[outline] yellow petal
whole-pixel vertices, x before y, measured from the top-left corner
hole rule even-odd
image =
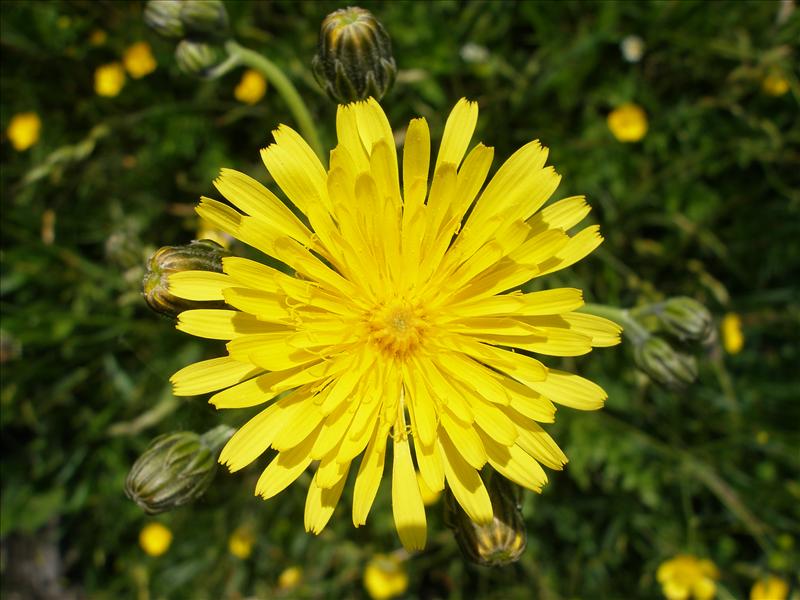
[[[276,322],[287,322],[291,320],[292,312],[287,308],[285,299],[282,294],[261,291],[240,287],[228,287],[223,292],[223,296],[228,304],[246,313],[258,316],[262,320]]]
[[[596,410],[602,407],[607,396],[603,389],[596,384],[586,379],[571,373],[550,369],[544,381],[537,381],[525,382],[535,391],[540,393],[554,402],[580,410]]]
[[[455,498],[468,515],[470,519],[479,524],[490,523],[493,519],[493,510],[488,493],[477,471],[466,462],[447,435],[443,434],[438,438],[443,460],[446,480]]]
[[[327,488],[323,488],[317,485],[317,474],[312,481],[306,499],[304,518],[304,524],[307,532],[318,534],[324,529],[331,517],[340,498],[347,479],[349,468],[349,462],[341,470],[338,476],[338,480],[331,486]]]
[[[489,464],[502,475],[521,486],[540,493],[542,487],[547,481],[547,476],[538,462],[516,445],[506,446],[498,443],[486,435],[481,435],[486,449]]]
[[[502,316],[528,316],[558,314],[575,310],[583,305],[582,291],[574,288],[557,288],[525,294],[512,293],[469,301],[465,301],[450,307],[451,314],[461,317]]]
[[[170,379],[173,386],[173,393],[178,396],[188,396],[206,393],[228,387],[248,379],[264,371],[248,362],[241,362],[227,356],[198,362],[187,366],[175,373]]]
[[[411,456],[408,440],[404,433],[395,431],[392,483],[392,504],[395,525],[402,543],[406,550],[420,550],[425,547],[426,535],[426,519],[424,507]]]
[[[454,202],[454,213],[462,218],[483,185],[492,163],[495,148],[485,146],[480,142],[469,154],[458,171],[457,184],[457,189]]]
[[[440,447],[438,443],[433,443],[429,446],[419,443],[419,439],[415,439],[415,454],[421,477],[430,490],[434,492],[438,492],[444,490],[444,467]]]
[[[181,271],[171,274],[168,279],[169,283],[169,292],[173,295],[184,299],[196,301],[223,301],[223,290],[233,284],[231,278],[222,273],[207,271]]]
[[[586,217],[592,208],[586,202],[584,196],[573,196],[554,203],[546,207],[529,219],[528,223],[531,227],[532,233],[537,234],[547,229],[560,229],[566,231],[575,225]]]
[[[314,441],[313,434],[300,444],[289,450],[278,454],[263,472],[256,484],[256,494],[265,499],[269,499],[282,491],[297,479],[312,462],[308,452]]]
[[[230,340],[245,335],[261,333],[280,332],[285,333],[291,331],[285,326],[261,321],[252,315],[234,310],[210,309],[197,309],[184,311],[179,314],[176,329],[195,336],[211,339]]]
[[[365,453],[362,458],[354,489],[352,509],[353,524],[357,527],[365,524],[383,474],[386,449],[387,444],[386,439],[388,432],[388,427],[379,423],[376,423],[372,437]]]
[[[209,403],[220,409],[242,408],[254,406],[270,400],[280,392],[295,386],[285,387],[280,385],[295,376],[303,367],[299,367],[291,370],[266,373],[217,393],[209,399]]]
[[[451,112],[446,122],[436,165],[436,169],[442,163],[451,163],[458,166],[466,151],[477,123],[478,115],[478,106],[476,102],[471,102],[462,97]]]
[[[448,410],[444,410],[440,416],[442,427],[449,437],[454,442],[456,450],[470,466],[476,469],[481,469],[487,460],[485,451],[479,435],[474,427],[470,425],[464,425],[457,419],[453,418],[452,413]]]
[[[411,120],[406,133],[403,154],[403,177],[405,209],[404,218],[404,230],[405,228],[406,216],[410,216],[413,207],[421,206],[424,201],[427,190],[427,185],[430,157],[430,135],[428,125],[424,118]]]
[[[559,250],[555,256],[539,264],[540,275],[551,273],[562,269],[568,267],[582,259],[592,252],[602,243],[603,239],[599,232],[599,226],[595,225],[583,229],[570,239],[563,249]]]

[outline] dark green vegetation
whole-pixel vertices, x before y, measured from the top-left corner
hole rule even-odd
[[[391,34],[399,74],[383,105],[397,129],[422,114],[438,140],[448,111],[462,95],[480,101],[481,113],[476,139],[496,147],[496,166],[529,139],[541,138],[563,179],[557,197],[586,193],[607,241],[591,258],[546,280],[547,285],[582,286],[589,301],[627,307],[680,294],[703,301],[717,318],[730,310],[742,314],[746,340],[742,353],[728,357],[716,342],[700,358],[700,381],[679,394],[657,388],[634,369],[627,344],[566,362],[607,389],[610,398],[604,411],[584,414],[563,407],[550,430],[572,460],[564,472],[554,473],[542,496],[524,495],[529,545],[520,562],[504,569],[473,568],[464,562],[441,517],[441,504],[429,509],[429,550],[409,560],[409,598],[659,598],[654,572],[663,560],[685,551],[713,560],[721,571],[718,598],[743,598],[761,573],[797,573],[800,548],[799,409],[800,138],[797,70],[800,11],[777,25],[779,2],[552,3],[458,2],[367,4]],[[203,500],[156,518],[170,527],[176,537],[167,555],[150,559],[137,544],[138,532],[150,519],[122,493],[127,470],[152,437],[177,429],[207,430],[221,422],[239,426],[252,411],[217,412],[202,398],[174,399],[167,377],[192,360],[219,355],[221,346],[175,332],[170,320],[150,313],[139,295],[144,260],[156,247],[192,240],[198,226],[190,208],[201,194],[217,196],[211,182],[223,165],[247,172],[270,184],[258,155],[277,123],[294,124],[285,104],[272,88],[256,106],[239,105],[232,96],[240,71],[205,83],[180,74],[172,58],[173,43],[156,38],[142,23],[140,2],[2,2],[2,130],[15,112],[36,111],[43,121],[40,143],[22,154],[2,140],[2,495],[3,579],[10,585],[31,562],[35,548],[49,558],[40,576],[60,565],[68,586],[96,598],[270,598],[279,572],[293,563],[305,567],[304,583],[282,597],[362,598],[361,572],[369,555],[397,548],[385,480],[366,528],[351,528],[348,490],[327,530],[318,538],[303,533],[304,479],[268,503],[252,496],[258,467],[230,476],[221,469]],[[321,128],[325,147],[333,142],[335,108],[315,83],[310,68],[320,21],[340,4],[325,2],[228,3],[232,29],[239,42],[268,56],[294,81]],[[139,39],[149,41],[160,66],[153,74],[127,83],[118,97],[102,99],[93,93],[93,72]],[[640,143],[619,144],[605,126],[608,111],[628,100],[646,109],[651,129]],[[252,526],[258,538],[251,557],[243,561],[228,553],[227,536],[240,525]],[[624,62],[618,44],[627,34],[641,35],[647,46],[640,64]],[[789,79],[791,90],[778,98],[763,93],[760,82],[773,68]],[[41,232],[45,214],[55,215],[53,243]],[[483,59],[469,63],[466,43],[485,48]],[[104,45],[92,46],[88,37],[98,27],[109,34]]]

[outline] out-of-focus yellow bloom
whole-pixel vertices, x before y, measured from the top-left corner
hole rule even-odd
[[[787,93],[789,89],[789,83],[787,79],[778,73],[772,73],[763,79],[762,84],[762,90],[767,94],[771,96],[781,96]]]
[[[668,600],[687,600],[691,598],[698,600],[710,600],[714,598],[716,593],[716,587],[715,580],[719,578],[719,573],[715,565],[707,559],[700,559],[691,555],[678,555],[658,566],[657,579],[661,585],[663,593]]]
[[[365,588],[373,600],[385,600],[402,594],[406,591],[408,584],[408,576],[402,560],[393,555],[375,554],[366,566],[363,579]]]
[[[107,34],[104,30],[100,29],[96,29],[91,32],[89,39],[89,43],[93,46],[101,46],[105,44],[107,40]]]
[[[94,79],[95,91],[98,95],[106,97],[114,97],[118,95],[125,83],[126,76],[122,63],[115,62],[100,66],[96,69]]]
[[[303,572],[301,567],[296,566],[292,566],[283,570],[279,576],[278,581],[278,586],[282,591],[296,587],[301,581]]]
[[[159,523],[150,523],[141,530],[139,537],[139,542],[142,549],[149,555],[155,557],[163,555],[169,548],[172,542],[173,536],[171,531],[165,526]]]
[[[24,151],[37,143],[40,137],[41,121],[37,113],[33,112],[17,113],[10,120],[6,133],[15,150],[20,151]]]
[[[152,53],[150,45],[145,42],[136,42],[125,50],[123,57],[123,63],[130,76],[136,79],[142,78],[155,70],[158,65]]]
[[[609,113],[607,120],[608,127],[616,139],[621,142],[636,142],[642,139],[648,131],[648,120],[645,111],[639,106],[633,103],[625,103]]]
[[[258,102],[265,95],[267,84],[266,80],[259,72],[252,69],[247,69],[244,73],[239,83],[234,90],[234,95],[237,100],[244,103],[252,105]]]
[[[424,479],[418,471],[417,474],[417,479],[423,503],[426,506],[430,506],[436,503],[439,499],[441,495],[441,491],[434,491],[425,483]]]
[[[782,579],[772,576],[768,576],[757,581],[751,589],[750,600],[785,600],[788,596],[788,584]]]
[[[723,345],[726,351],[730,354],[737,354],[743,349],[744,339],[741,326],[741,319],[739,315],[735,313],[728,313],[722,318],[721,331]]]
[[[255,537],[250,529],[246,527],[238,527],[230,536],[228,542],[228,547],[231,554],[241,559],[246,559],[251,555],[253,546],[255,542]]]

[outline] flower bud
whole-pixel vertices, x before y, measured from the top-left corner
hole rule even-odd
[[[225,58],[224,54],[218,46],[204,42],[184,39],[176,46],[175,53],[175,59],[180,69],[186,74],[198,77],[212,79],[214,74],[213,69],[223,63]]]
[[[474,523],[458,504],[449,488],[446,493],[445,508],[445,522],[453,532],[456,540],[464,556],[475,564],[486,566],[503,566],[517,561],[526,548],[527,542],[526,530],[521,511],[519,488],[505,478],[492,471],[486,484],[492,505],[494,516],[492,522],[482,525]]]
[[[181,22],[182,0],[149,0],[146,4],[144,11],[144,20],[147,25],[160,35],[167,38],[173,38],[178,39],[183,37],[186,33],[182,20]]]
[[[212,308],[221,303],[191,301],[176,297],[170,292],[168,279],[171,274],[183,271],[196,270],[222,272],[222,258],[231,254],[217,243],[210,240],[198,240],[182,246],[165,246],[156,251],[149,260],[143,282],[143,291],[145,300],[152,310],[166,315],[175,316],[182,311],[192,308]]]
[[[661,324],[666,332],[683,342],[690,341],[701,341],[707,338],[713,328],[712,316],[703,304],[689,297],[675,297],[667,300],[658,315]]]
[[[184,0],[181,7],[180,18],[187,33],[220,37],[224,37],[228,31],[228,15],[223,2],[219,0]]]
[[[396,73],[396,64],[392,55],[390,38],[382,24],[367,10],[356,7],[348,7],[329,14],[322,22],[317,53],[312,61],[312,68],[317,81],[336,102],[345,103],[366,99],[371,96],[378,100],[392,87]]]
[[[233,429],[221,425],[201,435],[188,431],[176,432],[156,437],[134,464],[126,480],[124,493],[148,514],[158,514],[196,500],[204,494],[213,479],[217,466],[217,458],[220,448],[233,435]]]
[[[674,350],[672,346],[662,337],[652,336],[636,348],[634,357],[638,367],[652,379],[663,386],[674,389],[679,389],[693,382],[697,376],[697,364],[694,357]]]

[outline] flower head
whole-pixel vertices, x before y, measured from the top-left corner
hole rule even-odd
[[[155,557],[163,555],[169,548],[172,542],[173,536],[171,531],[165,526],[157,522],[153,522],[145,526],[141,531],[139,537],[139,542],[142,549],[149,555]]]
[[[95,70],[94,79],[95,92],[99,95],[105,97],[114,97],[118,95],[125,83],[125,70],[120,62],[114,62],[99,67]]]
[[[138,79],[148,75],[156,69],[157,63],[152,53],[150,45],[145,42],[137,42],[126,49],[123,58],[124,66],[132,78]]]
[[[753,586],[750,593],[750,600],[787,600],[789,589],[787,582],[780,578],[772,576],[768,576],[757,581]]]
[[[727,313],[723,318],[721,324],[721,334],[723,346],[728,354],[737,354],[742,350],[744,343],[744,337],[741,324],[741,317],[736,313]]]
[[[678,555],[658,566],[657,579],[662,586],[662,590],[667,600],[687,600],[691,598],[698,600],[711,600],[716,595],[716,587],[715,580],[719,578],[718,570],[712,562],[706,559],[699,559],[691,555]]]
[[[375,554],[370,560],[365,568],[363,580],[368,593],[373,600],[385,600],[403,594],[408,586],[408,577],[403,560],[394,555]]]
[[[648,120],[645,111],[638,105],[631,103],[626,103],[613,110],[607,117],[607,123],[610,130],[617,140],[624,143],[640,141],[645,135],[648,129]]]
[[[290,566],[283,570],[278,577],[278,587],[282,590],[287,590],[296,587],[302,579],[303,571],[301,567],[297,566]]]
[[[401,171],[389,122],[376,100],[340,106],[337,115],[338,142],[327,170],[300,136],[285,125],[274,131],[275,142],[261,152],[268,171],[305,219],[300,219],[266,187],[240,172],[224,169],[214,185],[236,208],[204,197],[197,210],[201,217],[286,265],[286,270],[238,257],[223,258],[223,273],[185,272],[170,278],[170,292],[197,300],[225,300],[230,310],[190,310],[180,314],[178,328],[196,336],[227,340],[227,356],[190,365],[172,376],[176,395],[192,395],[218,391],[209,401],[218,408],[244,408],[270,403],[232,437],[219,457],[233,472],[247,466],[271,447],[277,453],[257,482],[256,493],[266,499],[277,495],[314,463],[317,467],[306,498],[305,529],[319,534],[333,514],[354,459],[362,454],[353,494],[352,519],[356,527],[365,523],[383,474],[390,444],[393,517],[403,545],[412,550],[425,546],[426,518],[416,470],[433,493],[448,487],[469,518],[480,524],[493,521],[492,503],[479,473],[486,464],[522,487],[538,491],[548,479],[541,465],[560,470],[567,458],[539,424],[554,421],[555,403],[586,410],[600,409],[606,396],[601,388],[578,375],[546,367],[532,355],[575,356],[619,342],[620,327],[608,320],[574,311],[584,303],[579,289],[564,288],[525,293],[518,288],[532,279],[568,267],[594,250],[602,240],[595,225],[567,234],[590,210],[583,197],[569,197],[540,210],[561,179],[546,163],[547,151],[537,141],[526,144],[499,169],[481,193],[494,151],[479,143],[465,156],[478,116],[477,104],[461,100],[448,118],[429,190],[430,136],[425,119],[413,119],[407,131]]]
[[[252,549],[255,543],[255,537],[252,531],[249,527],[243,526],[236,529],[230,536],[228,542],[228,548],[230,553],[243,560],[248,558],[252,554]]]
[[[266,91],[267,85],[266,79],[259,72],[252,69],[249,69],[244,72],[240,81],[234,89],[234,95],[237,100],[243,103],[253,105],[262,99]]]
[[[37,113],[33,112],[17,113],[11,119],[7,128],[6,133],[14,149],[20,152],[24,151],[36,144],[39,140],[41,127],[41,121]]]
[[[768,95],[777,97],[785,94],[789,91],[790,87],[789,81],[784,76],[779,73],[771,73],[765,77],[762,82],[762,90]]]

